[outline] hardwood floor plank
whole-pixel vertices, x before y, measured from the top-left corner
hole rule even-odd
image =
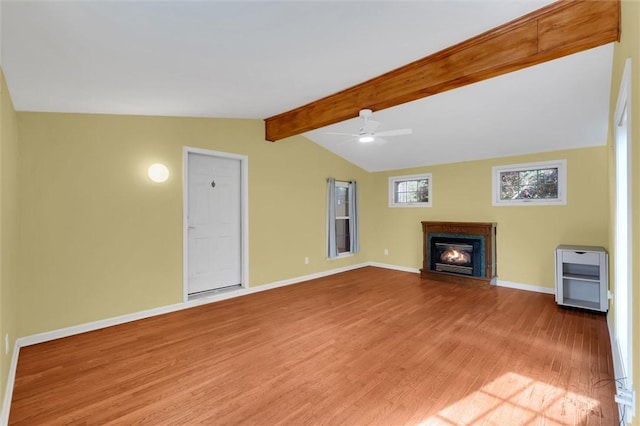
[[[416,274],[369,267],[349,272],[22,348],[20,352],[9,424],[85,424],[348,425],[612,425],[618,421],[606,316],[557,307],[552,296],[504,288],[471,288],[461,285],[420,280]]]

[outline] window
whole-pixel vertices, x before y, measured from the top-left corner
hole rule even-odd
[[[493,205],[566,205],[566,159],[546,162],[510,165],[493,167]]]
[[[357,183],[354,181],[350,182],[338,181],[332,178],[328,178],[327,202],[328,258],[334,258],[351,254],[359,251],[357,200]]]
[[[431,207],[432,189],[432,178],[430,173],[428,174],[412,175],[389,177],[389,207]]]
[[[340,182],[338,181],[335,183],[336,187],[336,201],[335,205],[336,213],[336,241],[338,254],[347,253],[351,251],[349,224],[350,219],[349,214],[349,184],[346,182]]]

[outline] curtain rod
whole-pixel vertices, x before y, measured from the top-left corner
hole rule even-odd
[[[344,180],[333,178],[334,180],[339,181],[351,183],[355,183],[357,181],[353,180]],[[331,179],[332,179],[330,176],[328,179],[327,177],[327,182]]]

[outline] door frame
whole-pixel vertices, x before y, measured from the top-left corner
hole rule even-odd
[[[183,146],[183,151],[183,302],[188,302],[188,292],[189,278],[188,261],[189,257],[188,244],[188,228],[189,198],[188,200],[189,171],[188,162],[189,154],[196,154],[227,159],[240,160],[240,195],[241,227],[240,243],[241,245],[241,288],[247,288],[249,280],[249,252],[248,243],[249,239],[248,234],[249,225],[248,214],[248,156],[187,146]]]
[[[614,264],[614,277],[616,285],[613,290],[614,302],[614,331],[611,337],[612,345],[614,373],[618,379],[617,392],[621,389],[633,391],[633,315],[633,278],[632,273],[633,259],[632,242],[635,225],[632,214],[633,182],[630,176],[633,150],[632,145],[631,82],[631,58],[626,58],[614,114],[614,164],[617,165],[619,145],[618,127],[626,114],[626,148],[627,188],[626,229],[631,232],[627,240],[624,252],[619,254],[617,236],[619,231],[617,198],[614,204],[614,246],[616,246]],[[618,271],[618,262],[626,262],[626,273],[627,289],[626,300],[621,300],[617,277]],[[626,336],[620,336],[618,321],[618,311],[622,304],[626,304],[627,315]],[[628,421],[635,415],[635,400],[630,407],[619,403],[620,416]],[[617,197],[619,172],[616,167],[614,172],[616,197]],[[627,339],[626,345],[627,349],[624,354],[618,340],[622,337]]]

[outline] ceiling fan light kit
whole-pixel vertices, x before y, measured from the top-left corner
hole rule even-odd
[[[371,119],[373,113],[371,109],[363,109],[359,111],[359,116],[363,121],[363,123],[357,134],[350,134],[329,132],[328,134],[349,136],[361,143],[368,143],[375,142],[378,144],[383,144],[387,142],[383,139],[379,137],[390,136],[395,136],[411,134],[413,130],[409,128],[403,129],[399,129],[381,132],[377,133],[375,132],[380,123]]]

